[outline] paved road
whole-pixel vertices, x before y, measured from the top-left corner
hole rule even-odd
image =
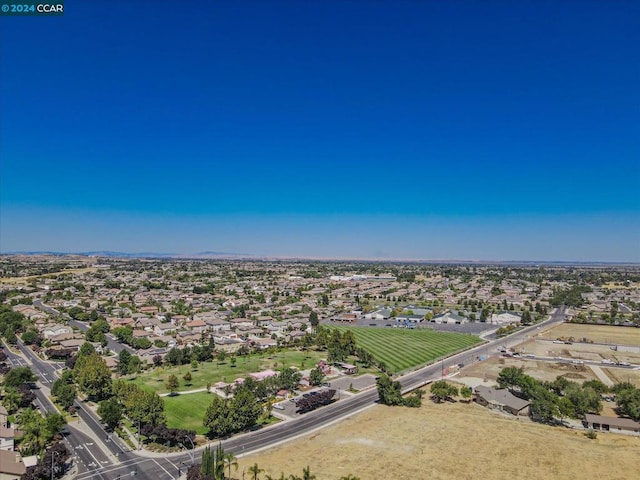
[[[106,465],[111,463],[107,456],[100,451],[92,448],[94,440],[89,436],[67,426],[63,432],[65,445],[74,456],[80,472],[84,465]],[[15,366],[29,366],[38,377],[38,382],[39,386],[32,390],[36,396],[36,402],[42,411],[48,413],[59,413],[48,397],[49,389],[53,381],[49,378],[49,374],[53,374],[52,369],[41,368],[42,365],[33,363],[31,355],[27,355],[26,359],[5,348],[8,357],[9,363]],[[30,350],[22,345],[18,345],[23,355],[25,350]]]
[[[37,308],[54,316],[61,317],[68,321],[70,326],[78,328],[80,331],[85,332],[89,329],[89,325],[87,323],[75,320],[66,313],[62,313],[54,308],[46,305],[40,300],[34,300],[33,305]],[[132,348],[117,341],[115,337],[110,332],[107,336],[108,347],[112,352],[119,353],[126,348],[130,353],[135,354],[138,352]]]
[[[128,350],[132,354],[138,354],[138,352],[134,349],[117,341],[116,337],[110,333],[106,333],[107,341],[107,345],[110,351],[114,352],[119,354],[122,350]],[[75,320],[69,320],[69,324],[70,326],[78,328],[80,331],[85,332],[89,329],[89,325],[87,323]]]
[[[342,399],[335,403],[306,414],[296,419],[234,437],[222,442],[224,448],[238,456],[258,451],[326,426],[356,412],[374,405],[378,399],[377,390],[374,389],[351,397]],[[120,445],[108,441],[107,446],[113,454],[118,453],[120,463],[105,464],[78,475],[78,480],[86,480],[96,477],[108,480],[121,478],[135,472],[139,478],[161,480],[178,477],[179,473],[184,473],[184,465],[191,463],[191,456],[186,453],[168,455],[158,458],[137,457],[133,452],[120,451]],[[543,323],[525,328],[506,338],[489,342],[435,364],[405,375],[399,379],[405,391],[409,391],[441,377],[444,365],[460,363],[469,363],[503,345],[508,347],[520,343],[530,334],[541,328],[546,328],[564,320],[564,309],[558,309]],[[98,439],[106,434],[97,421],[88,424]],[[46,362],[33,361],[34,365],[46,380],[47,374]],[[82,407],[89,420],[93,413]],[[195,462],[199,460],[200,454],[198,450],[195,454]],[[30,357],[35,355],[27,348]]]

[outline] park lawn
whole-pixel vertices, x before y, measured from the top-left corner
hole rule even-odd
[[[390,371],[396,373],[425,364],[482,342],[482,340],[474,335],[444,332],[437,332],[429,330],[395,329],[338,326],[334,327],[342,331],[349,330],[353,332],[357,346],[361,347],[370,352],[376,360],[384,363]]]
[[[167,419],[167,426],[170,428],[177,428],[193,430],[198,434],[206,434],[206,429],[203,425],[203,419],[207,409],[213,400],[214,393],[199,392],[199,393],[186,394],[162,397],[165,404],[165,412]]]
[[[165,412],[167,419],[167,426],[170,428],[177,428],[190,430],[194,430],[197,434],[204,435],[207,433],[207,429],[203,426],[203,420],[207,409],[216,393],[199,392],[193,393],[162,397],[165,404]],[[276,417],[270,416],[265,421],[264,425],[275,423],[279,421]]]
[[[309,350],[284,349],[279,352],[270,354],[264,353],[256,353],[236,357],[236,365],[232,366],[229,357],[222,364],[217,361],[200,363],[196,370],[192,370],[190,364],[173,367],[157,367],[133,377],[127,379],[146,390],[155,392],[159,394],[168,392],[165,385],[167,378],[172,374],[177,376],[180,384],[177,392],[206,388],[207,383],[214,384],[221,381],[230,383],[237,378],[245,377],[252,373],[267,369],[277,370],[286,367],[295,367],[301,369],[313,368],[321,358],[326,358],[326,353]],[[188,385],[184,380],[183,377],[189,371],[192,377]]]

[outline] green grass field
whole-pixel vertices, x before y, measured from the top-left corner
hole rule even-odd
[[[212,398],[216,394],[203,392],[197,393],[163,397],[165,405],[165,412],[167,419],[167,426],[171,428],[178,428],[192,430],[199,434],[205,434],[206,430],[203,426],[203,420],[207,407],[211,404]]]
[[[326,358],[326,352],[291,350],[284,349],[274,354],[258,353],[236,357],[236,366],[232,366],[228,357],[222,365],[217,361],[201,363],[196,370],[192,370],[189,364],[176,367],[165,367],[155,368],[129,379],[130,381],[147,390],[161,394],[169,392],[164,385],[170,374],[176,375],[180,383],[178,391],[192,390],[206,387],[207,383],[215,384],[220,381],[229,383],[240,377],[245,377],[252,373],[267,369],[277,370],[286,367],[296,367],[300,369],[306,369],[313,368],[321,358]],[[182,378],[187,372],[191,372],[192,378],[188,386]]]
[[[385,363],[389,370],[396,373],[425,364],[433,360],[477,344],[483,341],[475,336],[466,334],[439,332],[428,330],[394,329],[359,327],[351,327],[337,326],[331,328],[336,328],[342,331],[351,330],[355,337],[357,346],[361,347],[370,352],[377,360]]]

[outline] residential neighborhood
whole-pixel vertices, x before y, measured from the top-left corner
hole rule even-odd
[[[28,255],[0,257],[3,318],[9,322],[2,332],[5,350],[1,375],[36,361],[51,368],[51,373],[39,369],[40,378],[27,378],[19,391],[7,386],[0,395],[0,450],[15,454],[3,467],[3,478],[17,478],[44,466],[25,441],[27,426],[12,397],[27,404],[35,398],[29,390],[42,381],[49,402],[73,419],[80,404],[84,413],[112,425],[116,440],[133,451],[157,450],[159,437],[171,445],[176,435],[185,435],[197,446],[255,427],[265,428],[296,421],[313,410],[363,397],[391,405],[420,406],[420,391],[439,378],[453,383],[432,398],[451,400],[467,388],[474,405],[516,418],[597,432],[638,434],[637,421],[624,416],[640,381],[634,367],[640,364],[640,350],[627,332],[639,332],[640,272],[633,266],[592,267],[582,270],[564,266],[494,265],[463,265],[178,259]],[[540,382],[568,395],[592,395],[574,381],[578,380],[602,390],[598,406],[616,396],[606,392],[617,389],[619,405],[611,408],[572,409],[557,400],[541,401],[525,382]],[[256,405],[248,424],[218,425],[212,409],[234,409],[245,395]],[[164,412],[161,417],[136,417],[130,395],[148,395],[149,409],[158,400]],[[103,377],[109,388],[91,383],[83,370],[88,359]],[[387,393],[383,378],[400,378],[414,393],[401,399],[392,380]],[[123,415],[111,421],[105,410],[112,400],[119,404]],[[81,458],[60,465],[59,474],[82,467]],[[191,408],[189,398],[213,403]],[[628,374],[630,390],[625,390],[620,374]],[[166,453],[180,456],[179,442]]]

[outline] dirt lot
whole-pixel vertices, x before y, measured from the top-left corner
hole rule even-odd
[[[578,324],[565,323],[540,333],[539,338],[544,338],[554,340],[561,337],[574,337],[576,340],[586,338],[592,342],[599,343],[640,346],[640,328],[630,327],[622,327],[598,325]]]
[[[605,359],[615,362],[621,361],[636,364],[640,364],[640,352],[629,352],[618,350],[613,350],[611,345],[604,345],[584,343],[577,343],[567,344],[555,343],[550,340],[530,340],[517,346],[515,350],[521,353],[530,353],[538,356],[561,357],[568,359],[579,359],[600,362]]]
[[[473,365],[463,370],[460,377],[474,377],[485,378],[492,381],[496,380],[500,371],[506,367],[510,367],[524,368],[525,373],[539,380],[550,381],[554,380],[558,376],[563,376],[571,380],[579,382],[598,379],[597,377],[589,367],[582,365],[555,363],[514,358],[508,358],[492,357],[484,361]]]
[[[628,381],[633,384],[640,388],[640,370],[636,370],[613,368],[602,368],[606,375],[615,383],[619,383]]]
[[[318,480],[335,480],[350,473],[364,479],[477,479],[481,478],[504,479],[634,479],[640,460],[640,438],[622,435],[599,433],[596,440],[588,440],[583,432],[536,424],[524,419],[517,420],[485,409],[475,404],[449,403],[437,405],[426,399],[420,409],[377,406],[326,429],[273,449],[241,459],[238,474],[255,462],[268,474],[277,477],[280,473],[301,475],[303,467],[309,465]]]

